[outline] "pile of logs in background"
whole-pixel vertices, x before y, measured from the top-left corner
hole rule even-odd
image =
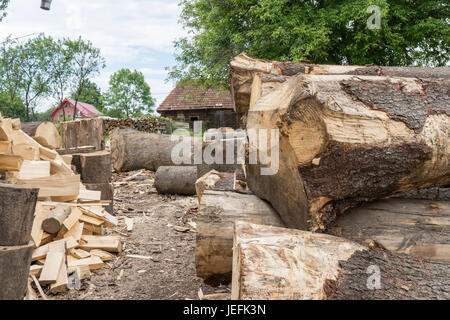
[[[118,128],[131,128],[139,131],[151,133],[164,133],[168,134],[172,133],[172,128],[171,123],[169,120],[153,118],[142,118],[136,119],[129,118],[125,119],[104,119],[105,134],[110,134],[113,129]]]

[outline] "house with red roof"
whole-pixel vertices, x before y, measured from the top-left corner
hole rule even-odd
[[[176,121],[185,122],[189,123],[191,129],[195,121],[202,121],[208,124],[209,127],[218,128],[225,127],[238,128],[239,124],[238,115],[234,112],[233,101],[229,91],[220,89],[202,89],[185,86],[184,88],[176,87],[167,97],[156,110],[161,115],[172,119]]]
[[[75,101],[71,99],[66,98],[61,104],[56,107],[54,111],[50,115],[50,117],[53,118],[54,123],[64,120],[63,112],[63,108],[65,111],[66,120],[70,120],[74,119],[73,115],[74,113]],[[83,118],[89,118],[94,117],[102,115],[95,107],[89,104],[79,101],[77,105],[77,114],[76,119]]]

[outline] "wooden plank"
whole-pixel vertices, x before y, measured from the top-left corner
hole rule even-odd
[[[86,223],[96,226],[100,226],[105,223],[104,222],[104,221],[87,215],[83,214],[80,218],[79,220]]]
[[[57,245],[62,242],[63,244],[64,242],[67,250],[74,248],[78,246],[78,243],[72,238],[74,237],[68,237],[68,238],[56,241],[53,242],[42,246],[35,249],[32,256],[32,261],[37,261],[46,258],[46,257],[49,252],[50,245]]]
[[[72,176],[68,175],[56,175],[45,178],[27,179],[20,179],[19,182],[26,185],[35,187],[40,188],[39,197],[65,197],[63,196],[77,198],[80,190],[80,175],[74,175]]]
[[[112,228],[117,226],[118,224],[118,219],[110,214],[101,207],[96,206],[90,207],[89,207],[84,204],[80,208],[83,212],[84,214],[101,220],[105,222],[107,227],[108,227]]]
[[[88,265],[79,265],[81,266],[74,267],[74,271],[77,275],[79,280],[82,280],[90,278],[91,274],[90,269]]]
[[[10,155],[0,154],[0,170],[5,171],[19,171],[21,167],[23,161],[22,157],[13,155]]]
[[[84,227],[84,223],[80,222],[76,222],[74,226],[68,231],[64,234],[64,238],[67,238],[72,237],[75,241],[79,243],[81,240],[82,235]]]
[[[42,226],[42,222],[47,218],[51,211],[53,207],[51,206],[47,206],[42,204],[42,202],[37,202],[35,211],[35,215],[34,219],[31,233],[31,237],[34,243],[36,248],[41,246],[41,242],[43,237],[43,233],[44,233],[41,227]]]
[[[85,266],[89,266],[90,271],[91,270],[96,270],[101,269],[105,266],[104,265],[103,261],[98,257],[97,256],[93,256],[88,258],[82,259],[68,263],[69,272],[72,272],[76,267]]]
[[[101,235],[101,236],[105,235],[106,231],[104,224],[100,225],[101,226],[96,226],[88,223],[84,223],[84,231],[89,231],[82,234],[93,235]]]
[[[43,266],[39,265],[32,265],[30,268],[30,274],[32,274],[36,276],[37,277],[39,277],[43,269]]]
[[[31,145],[23,143],[24,144],[13,144],[12,147],[12,154],[19,156],[20,156],[25,160],[36,161],[40,160],[40,155],[39,148],[36,146]]]
[[[52,251],[48,252],[44,266],[40,276],[39,281],[41,285],[46,285],[51,284],[57,282],[60,270],[63,263],[65,254],[59,251]]]
[[[93,249],[95,250],[91,250],[90,253],[91,256],[96,256],[100,258],[104,262],[113,260],[113,255],[110,253],[103,250],[97,249]]]
[[[78,259],[83,259],[87,258],[91,256],[91,253],[88,252],[84,250],[80,249],[73,249],[69,250],[70,254],[74,257]]]
[[[68,279],[67,269],[66,262],[66,256],[64,253],[63,257],[63,261],[60,268],[56,282],[50,285],[50,291],[55,294],[58,293],[62,293],[66,291],[67,291]]]
[[[79,194],[78,199],[81,202],[87,202],[100,201],[101,199],[101,193],[100,191],[82,190],[81,190]]]
[[[9,141],[0,141],[0,154],[10,154],[12,153],[11,146],[11,142]]]
[[[48,161],[36,161],[24,160],[20,169],[18,176],[19,179],[26,179],[45,178],[50,177],[50,162]]]
[[[117,236],[95,236],[83,235],[79,248],[89,251],[95,249],[101,249],[110,252],[116,253],[120,253],[122,250],[121,238]]]
[[[71,209],[71,213],[67,219],[65,220],[63,224],[66,229],[69,230],[78,222],[81,217],[83,213],[81,211],[78,207],[72,207]]]

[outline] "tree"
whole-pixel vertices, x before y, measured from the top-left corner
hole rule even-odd
[[[26,113],[24,104],[20,97],[15,98],[12,105],[10,103],[10,97],[8,93],[4,91],[0,91],[0,112],[1,112],[3,116],[14,118],[19,118],[23,121],[27,120],[26,119]]]
[[[136,70],[132,71],[128,69],[121,69],[112,75],[109,82],[109,89],[107,93],[107,102],[109,105],[109,114],[112,116],[119,117],[142,116],[144,112],[147,113],[152,113],[155,102],[151,96],[150,87],[145,81],[143,73]]]
[[[88,80],[85,86],[85,88],[79,97],[79,101],[81,101],[90,104],[94,106],[103,113],[104,113],[104,99],[100,89],[97,85],[97,84],[93,82]],[[75,95],[73,93],[71,98],[75,99]]]
[[[23,58],[21,61],[22,65],[20,70],[23,72],[22,77],[21,89],[23,92],[23,99],[26,110],[26,120],[30,122],[30,113],[35,114],[35,105],[40,97],[50,95],[51,91],[51,82],[54,78],[53,68],[50,66],[55,62],[56,48],[55,44],[52,38],[42,35],[29,40],[24,44],[17,47]]]
[[[442,66],[450,61],[450,27],[448,21],[450,14],[450,7],[448,1],[438,0],[320,0],[314,1],[282,0],[182,0],[180,4],[183,8],[181,20],[190,35],[175,42],[178,65],[171,70],[169,77],[178,80],[199,79],[208,84],[221,84],[226,86],[227,65],[231,58],[244,51],[251,56],[264,59],[297,61],[306,60],[316,63],[335,64],[357,64],[396,65],[401,66],[416,65]],[[369,28],[368,24],[380,8],[380,29]],[[371,4],[377,6],[372,12]]]
[[[6,12],[5,11],[9,3],[9,0],[0,0],[0,21],[2,21],[2,19],[6,16]]]
[[[70,80],[74,101],[75,99],[74,116],[74,120],[77,113],[77,105],[81,96],[89,82],[89,78],[98,75],[101,69],[105,68],[105,60],[101,55],[99,49],[94,47],[90,41],[81,40],[81,36],[78,40],[65,40],[65,44],[71,53],[70,72]]]

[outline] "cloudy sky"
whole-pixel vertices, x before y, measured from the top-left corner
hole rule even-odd
[[[140,69],[151,88],[152,94],[159,105],[175,85],[171,82],[166,82],[167,74],[165,67],[175,65],[174,56],[173,41],[186,33],[178,23],[179,15],[181,11],[177,0],[53,0],[51,10],[45,11],[40,9],[40,0],[11,0],[7,10],[8,14],[0,25],[0,40],[9,35],[18,37],[41,32],[54,37],[68,37],[75,38],[79,36],[92,41],[95,46],[101,49],[103,55],[106,59],[107,66],[99,77],[93,79],[103,90],[107,89],[110,75],[121,68]],[[46,110],[48,106],[40,108]]]

